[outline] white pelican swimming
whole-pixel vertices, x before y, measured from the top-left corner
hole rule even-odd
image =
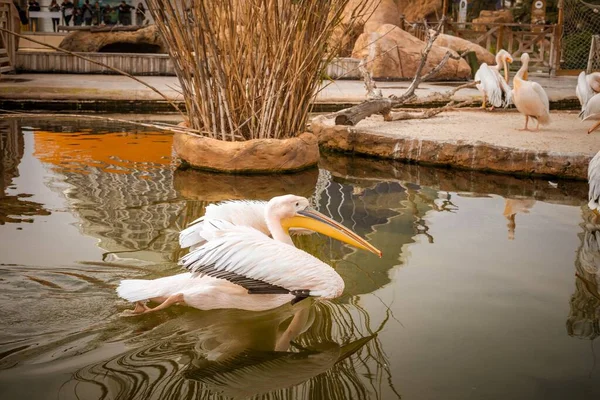
[[[524,114],[526,118],[524,130],[528,130],[528,121],[530,117],[536,119],[537,122],[536,131],[539,130],[539,124],[545,125],[550,122],[549,109],[549,102],[547,94],[541,86],[535,82],[527,81],[529,57],[528,53],[523,53],[521,57],[522,65],[513,80],[513,87],[512,96],[514,104],[521,114]]]
[[[123,280],[117,289],[118,295],[137,304],[133,314],[160,310],[177,303],[183,303],[199,309],[234,308],[257,311],[273,308],[290,301],[298,301],[309,296],[332,298],[340,295],[344,287],[343,280],[331,267],[305,252],[294,247],[288,232],[298,228],[322,233],[357,247],[382,255],[379,251],[353,232],[318,212],[308,209],[308,200],[302,197],[288,195],[273,198],[268,203],[258,202],[229,202],[207,210],[205,217],[196,221],[196,225],[183,231],[180,240],[186,245],[194,246],[195,250],[183,257],[180,263],[193,272],[152,280]],[[142,304],[146,300],[161,302],[159,306],[151,309]],[[268,237],[264,232],[263,222],[273,238]],[[222,219],[210,219],[219,215]],[[237,221],[247,225],[237,225]],[[258,228],[252,226],[256,222]]]
[[[509,74],[507,63],[513,63],[512,57],[506,50],[500,50],[496,56],[496,65],[490,66],[485,63],[481,64],[475,76],[475,81],[481,81],[476,86],[483,96],[482,104],[482,108],[486,108],[486,98],[493,107],[506,107],[511,104],[511,89],[508,84]],[[504,68],[504,78],[500,73],[500,68]]]
[[[588,166],[588,180],[589,188],[588,197],[589,201],[588,206],[590,209],[596,213],[600,212],[600,150],[591,160]]]
[[[600,95],[598,93],[600,90],[600,73],[594,73],[587,75],[582,71],[578,77],[578,81],[576,89],[576,93],[581,105],[581,111],[579,115],[580,119],[585,120],[600,120]],[[597,129],[600,125],[600,121],[588,129],[588,134]]]

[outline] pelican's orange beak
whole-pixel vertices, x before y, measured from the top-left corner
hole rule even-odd
[[[358,248],[369,251],[381,257],[383,253],[373,246],[364,239],[354,232],[328,217],[323,214],[311,209],[306,209],[297,212],[296,216],[290,218],[282,219],[282,226],[286,231],[292,228],[302,228],[323,234]]]

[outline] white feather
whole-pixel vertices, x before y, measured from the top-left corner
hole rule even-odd
[[[185,248],[189,247],[193,250],[205,243],[209,239],[203,231],[204,231],[206,221],[213,220],[218,220],[225,221],[240,226],[248,226],[258,230],[266,235],[271,235],[266,223],[265,214],[267,203],[266,201],[236,200],[212,204],[206,207],[205,215],[190,223],[188,227],[180,232],[179,241],[180,247]],[[291,234],[305,234],[314,232],[303,229],[299,229],[291,228]]]
[[[485,63],[483,63],[478,70],[475,76],[475,81],[480,81],[480,83],[476,85],[481,92],[487,96],[489,102],[495,107],[506,107],[511,104],[511,89],[499,72],[499,66],[493,66],[491,67]]]
[[[600,196],[600,150],[591,160],[588,166],[588,179],[589,189],[588,196],[589,200],[588,207],[592,210],[596,210],[600,211],[600,202],[599,204]]]
[[[263,294],[249,295],[246,289],[223,279],[219,279],[208,276],[195,276],[189,272],[151,280],[122,280],[117,289],[118,295],[131,302],[154,300],[161,302],[166,298],[174,294],[182,294],[186,305],[202,310],[223,309],[233,308],[254,311],[262,311],[278,307],[293,300],[293,296],[288,294]]]
[[[193,272],[202,266],[213,265],[215,270],[232,272],[239,275],[258,280],[290,290],[310,290],[310,295],[326,298],[336,298],[343,292],[344,284],[342,279],[333,268],[311,255],[290,245],[275,241],[257,230],[250,227],[236,226],[218,232],[216,237],[182,258],[181,264]]]
[[[580,118],[585,121],[586,120],[596,120],[600,119],[600,94],[596,94],[590,98],[587,102],[585,106],[580,114]]]
[[[576,89],[576,94],[580,102],[581,110],[584,111],[587,103],[595,94],[591,86],[589,85],[588,80],[584,71],[579,74]]]

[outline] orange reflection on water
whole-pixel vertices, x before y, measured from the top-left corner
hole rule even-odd
[[[160,166],[169,165],[171,160],[172,134],[163,132],[126,133],[122,132],[91,133],[87,132],[72,132],[66,133],[35,130],[35,148],[34,155],[43,162],[59,166],[62,171],[85,173],[85,166],[98,168],[105,172],[120,174],[130,173],[131,169],[142,170],[150,170]]]

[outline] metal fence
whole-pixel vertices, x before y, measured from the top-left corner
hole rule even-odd
[[[593,4],[580,0],[562,0],[562,7],[564,21],[561,42],[561,52],[560,67],[564,70],[586,70],[588,67],[593,34],[594,35],[600,34],[600,4]],[[600,65],[600,60],[596,59],[591,64],[596,71]]]

